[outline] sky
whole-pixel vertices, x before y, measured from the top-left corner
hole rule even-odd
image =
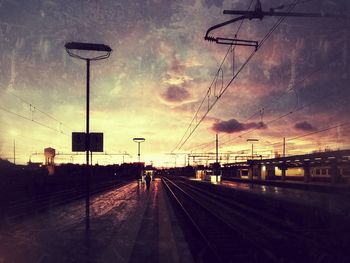
[[[188,154],[215,152],[215,134],[218,133],[220,153],[229,157],[250,153],[251,143],[247,139],[254,139],[255,154],[271,157],[282,152],[282,140],[286,137],[286,154],[300,154],[329,149],[350,149],[349,61],[350,19],[343,16],[350,14],[350,2],[346,0],[298,0],[292,12],[331,13],[340,16],[336,18],[286,18],[255,53],[253,47],[220,45],[203,40],[208,28],[233,17],[223,14],[223,10],[242,10],[253,9],[257,1],[245,0],[185,0],[181,1],[159,0],[91,0],[61,1],[1,0],[0,8],[0,158],[14,161],[13,147],[15,142],[16,163],[25,164],[30,159],[37,162],[44,160],[43,149],[47,147],[56,148],[56,163],[83,162],[85,157],[71,152],[71,133],[85,131],[86,62],[68,56],[64,44],[71,41],[108,44],[113,50],[109,59],[91,62],[90,131],[104,133],[104,154],[93,156],[93,163],[105,164],[120,163],[124,160],[130,162],[137,161],[137,144],[131,139],[143,136],[146,140],[141,145],[141,161],[158,166],[184,165]],[[260,42],[275,24],[278,18],[266,17],[261,20],[244,20],[214,31],[211,36],[243,39]],[[261,0],[263,10],[287,11],[296,0]],[[253,57],[244,64],[253,52]]]

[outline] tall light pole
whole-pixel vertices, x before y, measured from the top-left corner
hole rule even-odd
[[[10,133],[12,135],[13,139],[13,162],[15,166],[16,164],[16,140],[17,132],[13,130],[11,130]]]
[[[14,165],[16,165],[16,142],[14,137],[13,142],[13,152],[14,158],[13,156],[14,161]]]
[[[87,177],[86,202],[86,232],[90,229],[89,213],[90,201],[90,179],[89,162],[90,140],[89,124],[90,98],[90,62],[93,61],[105,59],[109,57],[112,50],[109,46],[102,44],[85,43],[77,42],[70,42],[65,44],[65,48],[68,54],[72,57],[86,61],[86,126],[85,143],[86,155]],[[102,54],[93,56],[83,56],[77,53],[74,53],[74,51],[81,51],[86,52],[84,51],[102,52]]]
[[[145,138],[133,138],[133,141],[137,143],[138,143],[138,161],[140,164],[140,144],[145,141]]]

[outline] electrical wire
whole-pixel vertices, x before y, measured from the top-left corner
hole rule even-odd
[[[62,134],[69,136],[67,134],[62,131],[60,131],[54,128],[40,122],[35,120],[19,114],[15,112],[9,110],[1,106],[0,105],[0,110],[2,110],[8,113],[16,116],[26,120],[30,121],[39,125],[48,129],[52,130],[61,134]]]
[[[277,21],[264,37],[262,39],[259,43],[257,47],[248,57],[231,79],[222,91],[217,97],[215,101],[209,106],[209,104],[207,110],[187,136],[185,140],[181,139],[179,143],[177,145],[172,152],[173,152],[177,149],[180,150],[189,139],[197,128],[202,122],[206,117],[207,115],[216,104],[217,102],[231,85],[236,78],[246,66],[254,56],[271,36],[282,22],[286,19],[286,16],[282,16],[284,17],[280,17]],[[289,14],[297,4],[298,0],[295,0],[293,4],[292,3],[287,11]],[[197,116],[197,112],[195,116],[192,120],[183,137],[181,138],[185,138],[187,131],[191,128],[193,121]],[[205,97],[204,98],[200,106],[197,111],[198,113],[211,88],[211,86],[210,86]]]
[[[290,89],[290,87],[284,90],[285,91],[274,100],[278,101],[279,100],[285,95],[293,89],[296,94],[297,98],[297,102],[299,99],[299,97],[296,92],[297,89],[296,85],[300,85],[312,76],[320,71],[324,69],[328,69],[330,65],[334,63],[340,58],[339,55],[341,55],[343,51],[341,50],[335,55],[331,57],[336,59],[331,63],[321,63],[319,67],[315,70],[308,74],[301,80],[297,81]],[[274,122],[301,110],[310,105],[305,105],[301,106],[303,107],[297,108],[298,103],[297,103],[294,108],[293,110],[266,123],[266,125]],[[200,148],[204,146],[210,145],[214,142],[213,141],[209,141],[211,142],[203,143],[192,148],[192,147],[186,150],[190,150]],[[261,105],[260,110],[264,110],[269,109],[269,105]],[[256,116],[259,113],[259,109],[257,112],[252,115],[252,117]],[[244,124],[249,120],[252,118],[250,116],[248,119],[242,122]],[[252,130],[253,131],[258,129],[261,127],[257,127]],[[225,142],[220,144],[226,144],[227,142],[228,141],[223,141]],[[244,135],[251,132],[250,130],[249,132],[242,134]],[[243,135],[241,135],[237,137],[241,137]]]
[[[228,55],[232,49],[232,44],[228,49],[214,77],[208,89],[206,94],[202,100],[195,114],[180,140],[178,144],[175,146],[171,152],[172,153],[182,144],[183,140],[188,132],[192,126],[192,125],[197,118],[198,115],[204,103],[208,96],[208,100],[209,98],[208,94],[209,96],[212,87],[215,82],[219,76],[220,71],[222,71],[222,67],[226,60],[228,56]],[[237,36],[239,32],[244,21],[245,20],[242,20],[235,34],[235,36]],[[252,5],[254,0],[251,0],[247,10],[248,12]],[[221,94],[221,90],[222,90],[221,88],[220,92]],[[181,148],[180,146],[179,151]]]
[[[62,125],[70,129],[70,130],[74,130],[73,129],[65,124],[61,121],[49,114],[40,109],[33,104],[25,100],[19,96],[10,91],[9,90],[9,94],[20,100],[22,102],[30,106],[30,109],[34,108],[34,111],[37,111],[48,117],[56,122],[61,126]]]
[[[337,92],[337,91],[334,90],[330,92],[326,94],[325,94],[320,98],[315,99],[311,102],[303,105],[293,111],[290,111],[275,118],[265,123],[265,125],[268,125],[284,118],[295,113],[304,109],[314,104],[323,100],[328,100],[330,95],[331,95]],[[235,140],[244,136],[252,132],[261,128],[262,127],[257,127],[255,128],[250,130],[244,133],[239,135],[232,139],[222,142],[221,145],[224,145]],[[345,90],[341,91],[344,92],[345,92]]]

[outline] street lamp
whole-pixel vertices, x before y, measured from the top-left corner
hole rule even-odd
[[[112,50],[109,46],[102,44],[85,43],[77,42],[70,42],[65,44],[65,48],[67,52],[71,57],[87,61],[86,62],[86,128],[85,141],[86,159],[87,171],[89,168],[89,157],[90,145],[89,120],[90,98],[90,62],[99,60],[106,59],[111,55]],[[86,202],[86,231],[88,231],[90,227],[89,221],[90,193],[90,175],[88,170],[87,176]],[[100,54],[98,55],[86,57],[74,52],[75,51],[92,51]]]
[[[140,164],[140,144],[145,141],[145,138],[133,138],[133,141],[137,143],[138,143],[138,161]]]

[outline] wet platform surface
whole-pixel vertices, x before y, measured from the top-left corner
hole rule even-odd
[[[255,184],[253,186],[249,183],[235,182],[223,180],[221,183],[222,186],[229,187],[239,190],[253,192],[251,193],[264,195],[290,202],[298,203],[312,207],[316,207],[321,208],[333,214],[336,214],[350,218],[350,196],[340,195],[329,193],[322,193],[318,192],[295,189],[272,186],[259,185]]]
[[[186,242],[164,191],[160,180],[154,180],[149,191],[144,186],[134,182],[120,188],[92,197],[91,202],[91,228],[88,235],[85,231],[85,205],[84,200],[76,201],[39,214],[30,216],[20,221],[6,218],[0,227],[0,263],[13,262],[39,263],[44,262],[193,262]]]

